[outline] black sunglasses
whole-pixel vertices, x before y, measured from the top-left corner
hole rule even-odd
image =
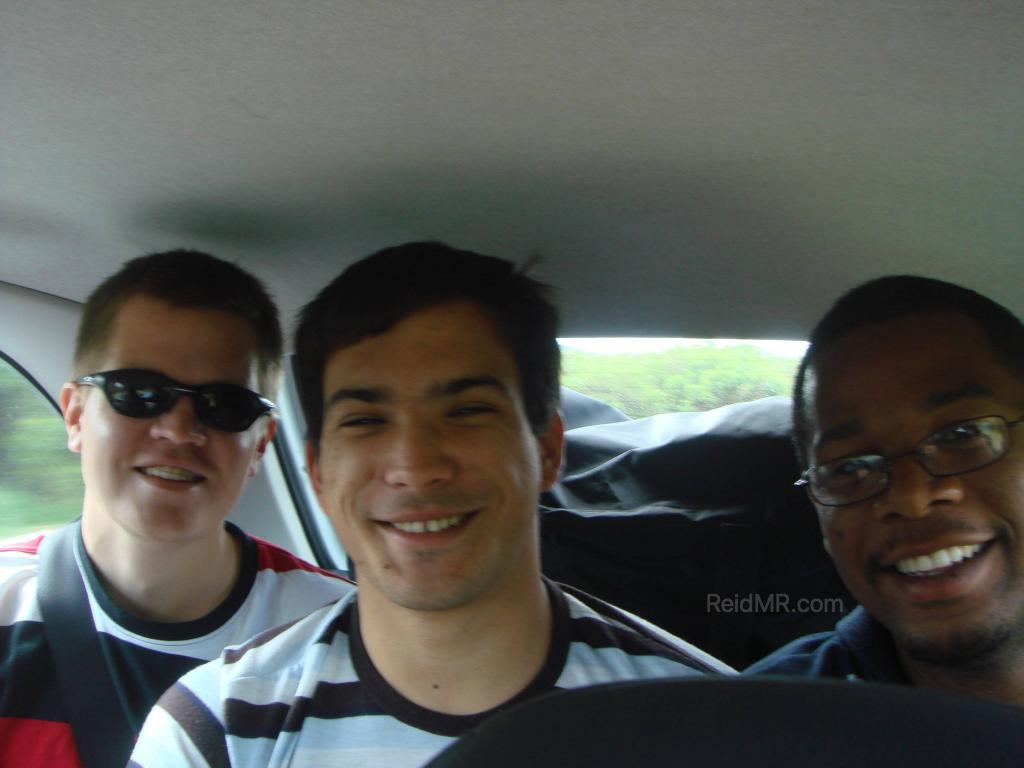
[[[170,411],[182,394],[190,396],[198,419],[203,424],[227,432],[244,432],[261,416],[274,410],[276,406],[269,400],[239,385],[221,382],[187,386],[156,372],[142,369],[120,369],[85,375],[77,379],[78,384],[100,387],[113,410],[122,415],[135,418],[152,418]]]

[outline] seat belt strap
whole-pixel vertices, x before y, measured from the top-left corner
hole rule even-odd
[[[134,736],[113,683],[94,623],[85,586],[74,556],[75,539],[79,535],[80,520],[43,537],[39,550],[38,597],[43,617],[43,625],[52,656],[62,698],[84,768],[107,768],[126,764],[134,742]]]

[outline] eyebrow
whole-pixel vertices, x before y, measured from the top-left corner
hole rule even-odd
[[[824,431],[814,443],[814,448],[818,449],[824,444],[829,442],[847,439],[854,436],[863,430],[859,421],[847,421],[834,426]]]
[[[332,393],[325,401],[324,406],[325,411],[337,404],[347,400],[354,400],[370,404],[386,402],[390,397],[387,391],[383,388],[340,388]]]
[[[496,377],[488,375],[483,376],[461,377],[430,386],[427,391],[428,398],[439,398],[451,396],[479,387],[486,387],[497,391],[507,399],[511,399],[511,393],[506,385]],[[324,411],[343,401],[352,400],[368,404],[387,403],[393,401],[394,395],[390,389],[382,387],[343,387],[333,392],[324,404]]]
[[[507,398],[511,398],[511,393],[506,385],[496,377],[488,375],[457,378],[430,388],[430,395],[440,397],[456,395],[468,390],[480,387],[494,389]]]
[[[978,383],[969,383],[957,388],[931,393],[924,397],[918,407],[920,411],[927,412],[963,400],[978,397],[992,397],[992,391]],[[863,428],[859,421],[855,420],[841,423],[824,431],[814,445],[816,449],[829,442],[847,439],[860,433]]]
[[[966,399],[977,397],[992,397],[993,393],[988,388],[976,383],[970,383],[958,388],[929,394],[922,402],[922,410],[930,410]]]

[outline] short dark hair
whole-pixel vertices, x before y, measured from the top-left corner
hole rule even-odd
[[[550,299],[551,289],[508,260],[456,249],[439,242],[413,242],[382,250],[351,265],[301,310],[295,337],[294,371],[301,405],[307,423],[307,439],[316,447],[320,440],[323,416],[323,381],[327,358],[336,351],[352,345],[369,336],[384,333],[412,312],[451,301],[473,301],[492,316],[497,330],[517,364],[527,418],[535,435],[547,430],[559,402],[560,351],[557,343],[558,313]]]
[[[102,282],[89,296],[84,305],[77,334],[74,361],[75,375],[91,373],[108,341],[112,325],[123,305],[131,298],[142,295],[159,299],[178,307],[222,310],[240,317],[250,325],[256,338],[256,361],[260,392],[270,397],[274,397],[279,379],[283,341],[277,308],[261,281],[236,265],[205,253],[193,250],[179,249],[136,257],[128,261],[115,273]]]
[[[810,432],[805,391],[807,373],[830,343],[862,327],[912,315],[925,314],[957,314],[965,316],[976,322],[988,339],[997,359],[1015,374],[1024,378],[1024,324],[1003,306],[972,290],[940,280],[912,275],[897,275],[873,279],[849,291],[840,298],[812,330],[808,348],[799,366],[793,390],[793,438],[798,458],[804,468],[810,464],[807,448]]]

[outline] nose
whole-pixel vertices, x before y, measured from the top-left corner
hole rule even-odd
[[[429,425],[412,423],[395,426],[392,444],[385,450],[383,479],[389,486],[413,490],[419,490],[446,483],[453,477],[455,463],[445,449],[442,438],[437,429]]]
[[[913,453],[890,460],[891,468],[888,487],[875,501],[872,508],[880,512],[883,516],[896,515],[907,517],[923,517],[931,513],[936,505],[959,502],[963,495],[963,485],[959,476],[935,477],[923,468]]]
[[[207,440],[206,428],[197,417],[192,398],[186,395],[181,395],[170,410],[154,418],[150,433],[156,438],[169,440],[181,444],[204,445]]]

